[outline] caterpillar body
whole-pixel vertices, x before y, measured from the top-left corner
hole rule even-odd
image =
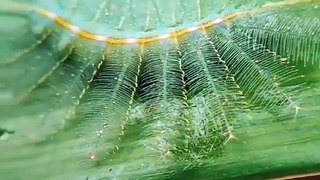
[[[225,147],[232,142],[245,141],[237,135],[241,128],[249,122],[254,124],[260,117],[251,114],[259,113],[265,116],[261,122],[269,119],[284,120],[299,119],[305,101],[299,94],[305,91],[304,85],[320,81],[316,78],[310,79],[320,63],[319,41],[320,35],[319,0],[252,1],[182,0],[165,1],[159,0],[101,0],[87,1],[83,0],[57,1],[20,0],[14,1],[2,0],[0,10],[0,22],[7,25],[0,28],[0,48],[4,51],[0,55],[0,114],[2,118],[0,128],[14,133],[7,138],[13,141],[5,146],[17,150],[5,152],[6,157],[0,157],[3,162],[13,159],[29,159],[31,167],[24,161],[22,174],[28,174],[37,179],[45,178],[43,174],[49,173],[32,174],[31,169],[49,162],[48,154],[56,157],[46,169],[56,169],[48,174],[55,179],[69,177],[73,179],[94,179],[105,178],[109,179],[148,178],[172,178],[178,173],[216,161],[225,154]],[[0,174],[13,179],[20,176],[11,173],[15,163],[11,166],[0,168]],[[305,67],[312,67],[310,71],[306,72]],[[250,116],[255,116],[255,120],[250,121]]]

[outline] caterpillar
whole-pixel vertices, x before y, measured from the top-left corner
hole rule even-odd
[[[299,120],[307,116],[308,99],[301,95],[318,82],[319,52],[320,23],[318,15],[320,0],[244,1],[177,0],[168,2],[153,0],[142,2],[138,0],[72,1],[50,1],[22,0],[18,1],[3,1],[0,10],[0,22],[7,25],[0,28],[0,48],[4,51],[0,55],[0,114],[2,118],[0,128],[13,132],[0,143],[4,156],[0,157],[1,161],[9,164],[0,168],[0,174],[9,179],[20,179],[26,175],[38,179],[50,176],[54,179],[68,178],[83,179],[173,178],[180,173],[206,165],[210,167],[226,155],[227,145],[246,141],[237,135],[248,124]],[[51,162],[37,174],[32,169]],[[18,166],[23,167],[21,173],[11,173]]]
[[[289,1],[270,3],[264,5],[258,8],[253,9],[248,11],[241,12],[237,12],[208,22],[203,22],[198,25],[179,30],[175,32],[148,37],[136,38],[115,38],[96,34],[82,29],[60,16],[49,10],[41,8],[34,8],[27,6],[23,6],[16,4],[12,4],[12,9],[16,9],[16,11],[34,11],[39,14],[53,21],[60,26],[83,38],[95,41],[103,42],[109,44],[130,44],[134,43],[141,44],[145,44],[153,42],[157,42],[163,40],[173,38],[177,38],[185,35],[202,29],[203,30],[217,26],[222,23],[229,23],[237,19],[250,16],[268,11],[271,11],[275,9],[280,9],[286,7],[293,7],[298,6],[302,4],[311,3],[315,0],[289,0]]]

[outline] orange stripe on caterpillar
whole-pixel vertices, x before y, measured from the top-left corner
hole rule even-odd
[[[104,42],[108,44],[146,44],[160,41],[166,39],[174,38],[178,38],[180,37],[201,29],[205,28],[209,28],[219,24],[227,20],[228,22],[231,18],[222,19],[220,18],[200,25],[187,28],[171,33],[156,36],[141,38],[115,38],[102,35],[94,34],[80,28],[72,24],[68,21],[67,20],[60,17],[54,13],[46,10],[44,9],[37,9],[36,12],[54,21],[59,25],[72,32],[73,33],[78,35],[83,38],[91,40],[96,41]]]
[[[255,14],[261,13],[272,10],[279,9],[290,6],[298,6],[302,4],[320,2],[320,0],[289,0],[287,1],[271,3],[268,3],[259,8],[248,11],[234,13],[221,18],[206,22],[205,23],[169,33],[156,36],[147,37],[129,38],[117,38],[96,34],[84,30],[65,19],[52,12],[45,9],[32,9],[41,15],[50,19],[60,26],[85,39],[102,42],[108,44],[118,44],[122,45],[129,44],[145,44],[158,42],[165,39],[170,39],[179,38],[189,34],[195,31],[200,30],[212,28],[222,23],[229,23],[237,19],[251,16]],[[23,9],[22,7],[19,9]],[[30,8],[27,9],[30,10]]]

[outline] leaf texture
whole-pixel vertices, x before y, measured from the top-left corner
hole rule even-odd
[[[318,130],[317,110],[320,106],[316,101],[319,86],[320,39],[319,0],[277,1],[213,1],[177,0],[169,2],[150,0],[143,3],[137,0],[127,1],[121,0],[91,1],[78,0],[66,1],[43,1],[31,0],[10,1],[4,0],[0,9],[0,120],[0,161],[0,174],[6,179],[22,179],[27,176],[33,179],[126,179],[145,178],[149,179],[178,178],[189,172],[199,172],[201,177],[214,174],[218,179],[244,177],[241,173],[235,174],[231,172],[220,175],[229,157],[234,158],[231,149],[241,142],[241,148],[247,148],[245,142],[253,146],[257,140],[251,137],[252,132],[273,135],[267,127],[280,126],[291,130],[315,121],[314,132]],[[139,43],[139,39],[151,39],[155,36],[159,39],[152,43]],[[276,139],[269,144],[280,146]],[[207,22],[216,22],[209,27],[205,27]],[[126,42],[121,44],[112,43],[112,37],[117,42]],[[315,133],[309,137],[317,142]],[[37,174],[33,169],[43,167]],[[21,169],[20,173],[12,173],[17,169]],[[209,168],[217,171],[208,173]],[[252,170],[249,175],[257,173]]]

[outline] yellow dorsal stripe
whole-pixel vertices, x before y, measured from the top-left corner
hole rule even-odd
[[[85,39],[102,42],[108,44],[145,44],[157,42],[166,39],[175,38],[179,38],[183,36],[187,35],[195,31],[200,30],[212,28],[222,23],[229,23],[243,17],[248,17],[257,14],[278,9],[296,6],[303,4],[320,2],[320,0],[289,0],[285,1],[272,3],[268,3],[258,8],[248,11],[234,13],[221,18],[206,22],[197,26],[187,28],[170,33],[156,36],[136,38],[116,38],[92,33],[88,31],[82,29],[77,26],[73,25],[72,23],[65,19],[52,12],[45,9],[32,9],[28,7],[16,5],[11,9],[15,9],[19,11],[25,11],[32,10],[43,16],[48,18],[54,21],[58,25]]]

